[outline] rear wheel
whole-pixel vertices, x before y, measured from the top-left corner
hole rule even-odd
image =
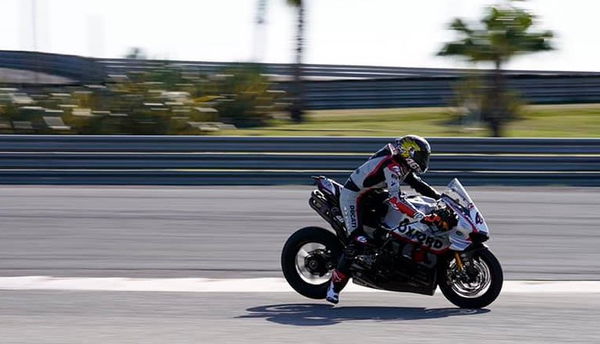
[[[462,308],[482,308],[487,306],[495,300],[501,291],[503,282],[503,274],[501,266],[496,257],[486,248],[481,250],[473,252],[468,259],[463,262],[463,270],[460,269],[455,259],[451,259],[444,268],[440,268],[438,277],[440,289],[446,298],[455,305]]]
[[[325,298],[332,271],[336,266],[342,251],[342,245],[336,236],[328,230],[318,227],[305,227],[294,233],[286,242],[282,251],[281,260],[282,271],[287,281],[293,289],[304,296],[315,299],[321,299]]]

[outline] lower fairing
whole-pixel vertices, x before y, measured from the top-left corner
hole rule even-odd
[[[433,296],[437,287],[437,282],[435,273],[432,273],[430,283],[424,283],[411,281],[400,279],[395,279],[384,281],[374,281],[365,274],[355,273],[353,277],[353,283],[358,285],[375,289],[398,292],[407,292]]]

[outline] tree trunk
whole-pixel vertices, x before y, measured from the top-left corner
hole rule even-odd
[[[304,44],[304,1],[301,1],[297,8],[297,21],[296,44],[296,59],[293,68],[293,85],[292,98],[293,96],[292,104],[290,108],[290,116],[293,121],[299,123],[303,121],[304,109],[304,86],[302,80],[302,68]]]
[[[505,121],[506,111],[506,107],[504,103],[504,93],[502,69],[502,61],[498,59],[495,63],[495,68],[493,74],[493,86],[491,87],[490,110],[488,122],[489,122],[490,128],[494,137],[499,137],[503,136],[503,126]]]

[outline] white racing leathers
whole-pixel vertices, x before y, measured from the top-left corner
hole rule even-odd
[[[405,182],[423,195],[437,199],[440,197],[437,192],[413,173],[403,164],[398,162],[397,154],[397,150],[392,144],[388,144],[372,156],[352,173],[341,192],[340,197],[340,203],[347,231],[351,233],[360,227],[361,223],[359,216],[359,208],[361,196],[370,190],[378,188],[387,188],[390,196],[390,205],[397,210],[410,217],[416,220],[422,219],[424,215],[402,196],[400,189],[400,183]]]

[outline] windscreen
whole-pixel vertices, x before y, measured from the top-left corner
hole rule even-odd
[[[457,203],[460,208],[454,210],[458,211],[459,219],[459,227],[464,229],[469,232],[474,231],[478,231],[486,233],[488,232],[488,228],[482,215],[462,185],[457,179],[453,179],[448,185],[448,189],[446,190],[445,195]]]
[[[474,204],[472,200],[458,179],[455,178],[448,184],[446,194],[464,208],[468,209]]]

